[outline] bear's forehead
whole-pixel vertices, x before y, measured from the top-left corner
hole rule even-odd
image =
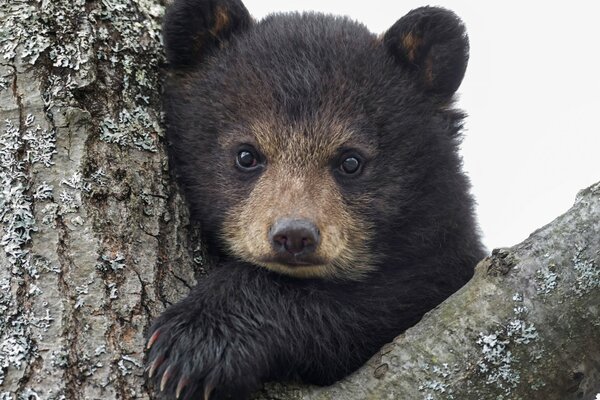
[[[382,48],[380,39],[358,23],[344,18],[310,14],[297,18],[287,15],[276,15],[258,23],[248,32],[241,34],[219,58],[213,70],[226,91],[229,87],[261,103],[260,97],[266,97],[266,104],[282,103],[290,112],[305,116],[324,103],[335,106],[360,92],[364,92],[378,82],[390,60]]]
[[[316,118],[310,121],[304,121],[297,123],[287,123],[278,119],[264,120],[255,120],[249,127],[249,131],[255,140],[258,147],[269,160],[283,162],[287,164],[293,163],[306,164],[320,164],[326,162],[341,148],[348,145],[356,135],[348,124],[341,120],[330,120],[323,118]]]

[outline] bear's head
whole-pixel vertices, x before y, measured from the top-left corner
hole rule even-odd
[[[171,161],[195,218],[199,220],[210,249],[294,277],[357,279],[389,265],[407,265],[453,246],[464,248],[464,242],[474,239],[472,204],[457,152],[463,115],[452,108],[453,96],[466,70],[469,45],[463,24],[452,12],[438,8],[426,7],[411,11],[380,36],[370,33],[364,26],[349,19],[313,13],[276,14],[255,22],[239,0],[187,0],[174,3],[166,17],[164,36],[170,70],[165,92],[165,106]],[[479,242],[475,238],[472,251],[479,251]]]

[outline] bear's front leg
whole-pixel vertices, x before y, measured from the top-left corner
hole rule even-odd
[[[297,279],[275,273],[253,265],[236,262],[230,262],[216,268],[209,276],[201,280],[185,299],[167,309],[157,320],[149,332],[147,373],[157,392],[162,392],[165,398],[232,399],[238,400],[245,399],[265,381],[295,379],[299,378],[308,383],[328,385],[358,368],[384,344],[415,321],[406,314],[406,304],[398,304],[397,298],[385,295],[384,282],[371,281],[331,283],[325,280]]]
[[[282,352],[272,335],[277,335],[278,327],[274,325],[264,306],[273,304],[269,299],[273,292],[268,282],[262,282],[269,277],[250,266],[223,265],[200,282],[185,299],[169,308],[158,318],[149,332],[147,374],[155,389],[169,399],[179,398],[220,399],[225,398],[244,399],[268,376],[275,357]],[[260,298],[261,292],[266,298]]]

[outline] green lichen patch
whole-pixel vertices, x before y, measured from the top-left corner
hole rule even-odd
[[[10,84],[10,81],[8,77],[4,76],[0,76],[0,91],[4,90],[8,88]]]
[[[123,146],[128,146],[143,150],[154,152],[158,151],[156,142],[158,133],[161,129],[156,119],[143,107],[137,107],[131,112],[125,109],[120,112],[117,120],[107,117],[101,122],[101,139],[109,143],[114,143]]]
[[[104,364],[99,360],[100,356],[99,354],[90,354],[84,353],[79,355],[76,368],[82,377],[89,377],[95,374],[97,370],[104,367]],[[85,327],[84,330],[90,329],[89,327]]]
[[[35,343],[30,339],[31,333],[31,326],[36,323],[36,317],[17,309],[8,315],[4,314],[1,319],[0,332],[1,332],[0,343],[0,385],[3,384],[5,377],[4,371],[9,367],[19,369],[25,365],[31,358],[36,356],[37,350]],[[7,329],[10,325],[10,331]]]
[[[32,233],[36,230],[36,222],[33,215],[31,198],[27,195],[28,183],[25,166],[25,162],[21,160],[21,154],[24,147],[24,140],[19,130],[12,121],[6,119],[4,131],[0,131],[0,221],[3,226],[3,233],[0,239],[0,244],[3,248],[8,260],[16,270],[27,271],[29,267],[28,250],[24,247],[30,242]]]
[[[586,257],[585,252],[586,248],[578,245],[576,252],[571,261],[576,275],[575,288],[575,293],[580,296],[588,293],[594,290],[600,289],[600,268],[593,259]]]
[[[100,260],[96,267],[99,271],[106,273],[107,272],[118,272],[126,267],[125,258],[122,252],[118,252],[114,254],[105,254],[100,257]]]
[[[60,349],[52,351],[51,356],[50,354],[51,365],[56,368],[62,369],[66,369],[68,366],[68,351],[63,348]]]
[[[45,180],[42,184],[38,185],[34,192],[32,197],[36,200],[42,201],[46,200],[50,200],[53,199],[53,187],[47,184],[49,183],[45,182]]]
[[[32,2],[16,0],[9,2],[0,2],[0,13],[3,23],[0,29],[0,56],[7,61],[22,60],[32,66],[42,59],[48,60],[49,72],[43,96],[44,102],[50,116],[55,108],[67,105],[76,105],[78,97],[77,90],[88,86],[93,96],[87,95],[84,104],[97,112],[105,115],[100,128],[102,140],[147,151],[157,151],[157,139],[162,133],[159,114],[154,111],[159,104],[157,94],[160,90],[159,66],[164,60],[160,31],[160,24],[165,8],[148,0],[104,0],[96,2],[56,0]],[[0,90],[9,86],[9,78],[1,77]],[[102,100],[115,97],[118,92],[117,103]]]
[[[26,130],[22,137],[26,144],[26,155],[25,159],[32,165],[38,163],[42,164],[46,167],[51,167],[54,163],[52,159],[53,155],[57,153],[56,148],[56,138],[55,133],[52,129],[50,131],[43,129],[38,125],[34,126],[35,118],[32,114],[29,114],[25,120]]]
[[[45,16],[37,11],[37,7],[29,1],[17,0],[13,1],[0,3],[0,13],[3,23],[0,29],[0,50],[2,57],[5,61],[12,61],[16,57],[18,52],[22,59],[32,65],[35,64],[41,53],[45,51],[50,45],[50,41],[49,37],[50,29],[43,21]]]
[[[106,114],[100,126],[101,140],[119,145],[152,152],[157,151],[157,141],[162,132],[159,115],[154,111],[159,106],[156,94],[160,92],[159,66],[164,60],[160,30],[160,22],[164,12],[164,7],[146,0],[131,1],[123,0],[102,0],[100,8],[93,11],[91,15],[96,22],[99,45],[96,54],[100,76],[112,76],[110,84],[120,92],[120,103],[105,106]],[[119,73],[113,74],[116,69]]]
[[[556,288],[558,284],[559,277],[556,271],[556,264],[550,264],[542,267],[536,271],[535,278],[536,290],[538,294],[543,295],[547,295],[553,292]]]
[[[449,364],[444,363],[441,365],[435,365],[425,364],[421,367],[427,374],[429,378],[421,383],[418,388],[424,395],[424,400],[434,400],[440,396],[447,400],[455,400],[454,391],[450,384],[449,379],[455,371],[461,370],[458,364],[451,368]]]
[[[130,375],[137,370],[143,368],[140,362],[134,358],[130,356],[126,355],[122,355],[117,364],[118,370],[122,376]]]
[[[522,354],[532,354],[532,352],[524,351],[524,346],[539,340],[539,334],[534,324],[526,321],[528,309],[520,303],[524,300],[522,295],[518,293],[513,297],[515,304],[513,317],[497,329],[491,332],[480,332],[476,340],[481,352],[479,360],[477,364],[478,372],[484,376],[486,384],[494,387],[506,396],[510,396],[514,388],[521,383],[521,366],[525,363],[531,363],[536,361],[535,357],[524,361]]]

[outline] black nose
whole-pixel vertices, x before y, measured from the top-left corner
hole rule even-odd
[[[295,256],[302,255],[306,255],[314,252],[319,242],[320,238],[319,231],[313,223],[304,219],[293,219],[286,218],[276,221],[270,230],[269,235],[272,246],[277,253],[290,253]]]

